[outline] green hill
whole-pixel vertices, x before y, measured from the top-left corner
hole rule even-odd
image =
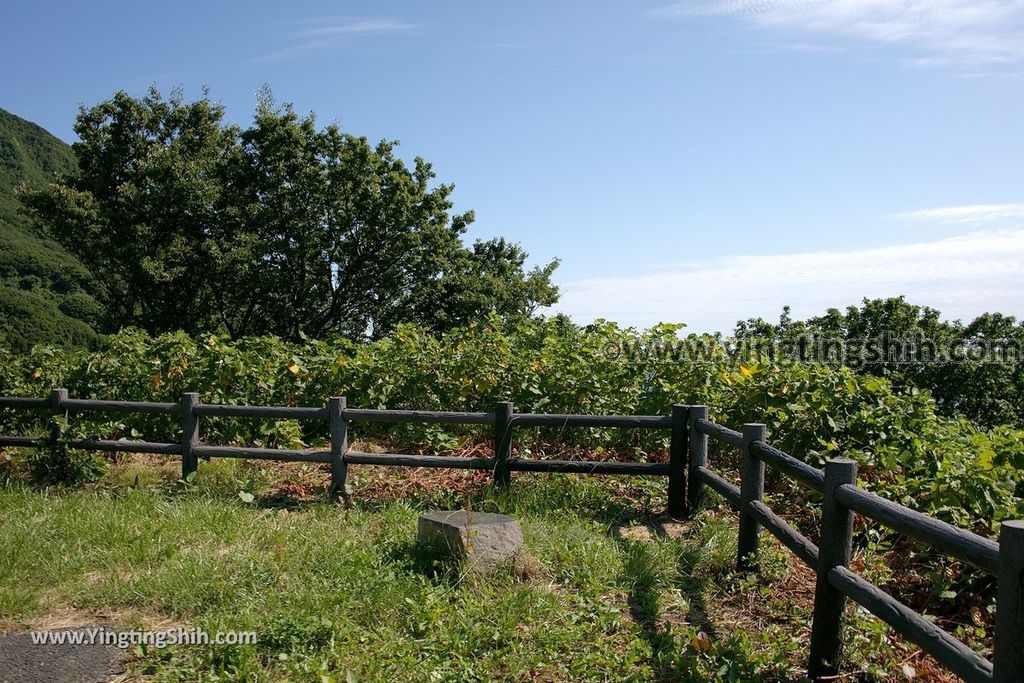
[[[93,346],[100,340],[96,328],[103,311],[92,295],[94,283],[86,268],[57,244],[37,234],[22,213],[16,190],[21,184],[36,185],[43,184],[58,174],[75,171],[76,163],[71,147],[37,125],[0,109],[0,345],[22,351],[39,342],[73,346]]]

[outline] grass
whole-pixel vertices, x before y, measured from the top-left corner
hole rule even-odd
[[[809,619],[808,572],[799,573],[773,548],[764,553],[762,577],[733,574],[735,518],[714,509],[685,524],[670,523],[648,513],[663,508],[663,482],[518,474],[510,493],[494,493],[480,476],[462,472],[397,473],[392,470],[353,467],[358,503],[349,511],[318,501],[324,473],[295,466],[269,467],[232,460],[204,464],[194,486],[174,487],[174,470],[139,457],[123,461],[97,486],[73,492],[38,491],[14,484],[0,490],[0,624],[8,631],[107,621],[121,628],[201,627],[207,631],[252,630],[259,635],[255,646],[170,647],[135,651],[128,678],[158,681],[377,681],[616,681],[799,680]],[[425,555],[415,544],[416,515],[429,507],[467,507],[514,514],[520,521],[531,558],[487,576],[475,576]],[[881,629],[860,629],[853,665],[868,672],[850,680],[883,678],[906,653]],[[245,503],[238,491],[255,491],[255,502]]]

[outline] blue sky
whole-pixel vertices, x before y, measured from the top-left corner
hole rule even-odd
[[[588,2],[470,2],[22,3],[2,9],[0,106],[37,122],[70,142],[77,104],[103,100],[120,88],[140,95],[150,83],[195,97],[206,84],[239,123],[251,117],[258,87],[269,83],[277,99],[370,138],[400,139],[402,155],[433,161],[440,181],[455,183],[457,208],[478,212],[470,237],[502,235],[523,243],[537,263],[558,256],[563,309],[582,322],[598,316],[644,326],[661,320],[687,322],[695,330],[729,329],[735,320],[756,315],[774,318],[785,303],[803,316],[873,296],[904,295],[964,319],[990,309],[1024,316],[1024,0],[721,0]]]

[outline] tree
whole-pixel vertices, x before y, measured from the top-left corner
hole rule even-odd
[[[198,330],[210,321],[208,263],[203,245],[215,220],[214,207],[222,190],[221,171],[236,136],[235,129],[222,126],[223,108],[205,98],[186,105],[177,94],[166,102],[154,89],[145,98],[135,99],[123,92],[91,108],[81,108],[74,128],[81,141],[72,145],[79,162],[79,171],[39,190],[25,192],[23,198],[37,224],[88,266],[101,285],[100,299],[113,326],[136,325],[153,332],[173,329]]]
[[[137,325],[152,333],[181,329],[192,333],[221,329],[234,336],[269,333],[292,339],[341,335],[355,339],[381,337],[402,322],[417,322],[441,331],[494,311],[505,319],[524,317],[557,300],[557,288],[549,281],[558,261],[527,271],[525,251],[503,239],[478,242],[470,249],[461,241],[474,213],[451,215],[453,185],[432,185],[435,175],[429,163],[417,157],[411,169],[395,155],[396,142],[382,141],[374,145],[333,125],[317,128],[315,116],[299,117],[290,106],[276,107],[267,90],[261,94],[252,124],[245,129],[223,124],[224,110],[205,95],[187,104],[178,93],[166,100],[154,89],[138,100],[121,91],[108,101],[81,110],[77,120],[79,173],[23,197],[36,222],[92,268],[105,285],[103,296],[113,326]]]
[[[966,326],[959,321],[943,321],[939,310],[910,304],[901,296],[884,299],[864,299],[860,307],[850,306],[843,312],[833,307],[823,315],[796,322],[789,320],[788,306],[775,327],[761,318],[738,322],[734,334],[737,339],[760,341],[807,351],[801,360],[815,360],[845,365],[862,373],[887,377],[896,387],[928,389],[942,413],[949,415],[958,413],[981,425],[1022,424],[1024,417],[1024,323],[1018,324],[1015,318],[997,313],[984,313]]]

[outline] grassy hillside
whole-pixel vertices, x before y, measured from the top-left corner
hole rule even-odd
[[[0,344],[18,350],[27,350],[32,344],[40,342],[74,346],[92,346],[98,339],[96,327],[102,311],[91,294],[94,284],[87,270],[57,244],[36,234],[21,212],[16,190],[21,184],[40,185],[59,174],[74,171],[76,163],[71,147],[38,126],[0,108]]]

